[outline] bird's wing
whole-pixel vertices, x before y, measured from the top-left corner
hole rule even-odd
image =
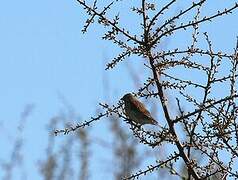
[[[152,118],[151,114],[150,113],[146,108],[143,103],[142,103],[138,100],[134,98],[132,99],[131,100],[132,108],[137,110],[141,112],[146,116],[150,118]]]

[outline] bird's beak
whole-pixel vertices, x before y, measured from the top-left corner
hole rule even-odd
[[[124,96],[119,100],[121,100],[125,101],[125,97]]]

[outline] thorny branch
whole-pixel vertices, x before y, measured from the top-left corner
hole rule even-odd
[[[108,11],[118,3],[118,0],[112,1],[100,11],[96,0],[91,7],[85,0],[76,0],[86,11],[89,16],[82,31],[86,32],[89,26],[97,19],[99,24],[108,29],[102,39],[111,41],[119,47],[123,51],[107,64],[106,70],[115,68],[117,64],[123,62],[126,58],[133,55],[141,57],[145,60],[143,63],[153,75],[146,78],[146,82],[141,86],[135,94],[140,97],[153,98],[159,98],[157,103],[161,105],[166,126],[160,126],[160,130],[156,132],[149,131],[130,121],[123,113],[123,105],[120,100],[117,105],[110,106],[106,104],[100,104],[104,111],[91,119],[73,126],[60,130],[55,130],[55,135],[61,133],[65,134],[90,125],[94,122],[98,121],[105,117],[113,115],[125,121],[129,124],[134,136],[140,140],[138,141],[153,148],[168,144],[172,145],[178,151],[174,156],[170,156],[163,160],[158,161],[157,165],[149,166],[148,169],[139,172],[124,178],[127,179],[134,179],[152,172],[165,165],[171,175],[182,177],[173,166],[179,163],[175,160],[180,159],[184,162],[188,173],[185,175],[187,179],[205,179],[209,177],[222,176],[224,179],[227,175],[238,178],[238,173],[235,168],[234,162],[238,157],[238,124],[237,120],[238,114],[237,74],[238,60],[238,41],[233,53],[225,53],[221,51],[214,51],[212,44],[207,32],[204,33],[204,38],[200,38],[199,26],[204,23],[209,23],[216,18],[233,13],[238,7],[238,2],[231,7],[216,11],[212,15],[200,17],[201,8],[205,9],[207,0],[200,0],[192,2],[173,16],[160,25],[162,17],[178,1],[172,0],[161,7],[158,3],[150,3],[146,0],[141,0],[140,7],[133,7],[132,11],[136,12],[141,18],[141,22],[132,27],[134,28],[142,26],[143,32],[133,35],[127,30],[121,27],[119,14],[116,14],[112,20],[107,15]],[[178,48],[170,50],[158,49],[156,48],[162,39],[173,35],[176,31],[180,30],[187,34],[187,28],[193,28],[193,32],[191,35],[192,42],[187,49]],[[180,114],[174,117],[168,103],[169,101],[165,94],[170,93],[177,102],[177,107]],[[201,77],[195,79],[189,76],[185,80],[182,74],[185,73],[192,73],[196,71],[200,73]],[[218,155],[221,153],[230,153],[231,157],[227,163]],[[207,45],[207,49],[200,48],[197,42],[205,39]],[[221,87],[225,87],[222,97],[217,94],[217,83]],[[196,10],[192,21],[186,21],[190,15]],[[174,74],[174,70],[183,69],[181,74]],[[196,155],[207,159],[202,163]],[[191,107],[190,112],[182,108],[182,103],[184,107]],[[182,125],[184,131],[179,130],[178,125]],[[177,20],[182,20],[186,22],[178,24]],[[221,73],[225,69],[228,74]],[[156,11],[156,7],[161,8]],[[204,63],[203,59],[206,59],[206,63]],[[199,79],[199,83],[195,80]],[[193,92],[197,93],[195,96]]]

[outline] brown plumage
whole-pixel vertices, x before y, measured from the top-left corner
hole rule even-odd
[[[125,95],[124,95],[122,99],[124,101],[125,105],[125,112],[128,118],[132,120],[134,122],[141,125],[148,124],[157,125],[158,123],[151,115],[150,113],[142,103],[136,98],[131,94],[129,93]]]

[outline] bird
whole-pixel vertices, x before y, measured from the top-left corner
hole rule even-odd
[[[148,124],[154,125],[158,125],[158,122],[152,117],[150,113],[146,108],[143,103],[142,103],[135,97],[130,93],[127,93],[120,99],[124,101],[125,113],[126,116],[131,120],[137,124],[141,125]]]

